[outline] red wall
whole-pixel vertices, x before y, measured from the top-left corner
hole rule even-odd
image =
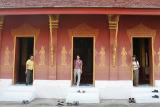
[[[108,26],[108,20],[106,15],[60,15],[58,32],[57,53],[57,79],[62,80],[70,80],[71,78],[71,67],[71,35],[69,34],[69,30],[74,28],[83,23],[94,29],[98,29],[98,34],[96,38],[95,49],[96,49],[95,66],[95,79],[98,80],[110,80],[109,76],[111,71],[109,71],[110,64],[109,63],[109,51],[110,45],[109,47],[110,42]],[[12,78],[13,74],[13,53],[14,55],[13,48],[14,48],[13,37],[11,34],[11,30],[21,26],[25,23],[27,23],[36,28],[41,30],[40,31],[36,43],[35,62],[36,66],[35,71],[35,79],[48,79],[49,51],[49,29],[48,16],[38,15],[33,15],[29,16],[6,16],[5,19],[4,29],[2,33],[2,39],[1,44],[2,42],[1,51],[1,64],[0,77],[3,78]],[[117,71],[118,71],[115,77],[116,80],[130,80],[131,78],[131,72],[130,68],[126,69],[125,70],[122,66],[121,68],[121,53],[122,47],[126,47],[125,48],[127,52],[127,64],[131,66],[131,46],[126,30],[132,28],[141,23],[148,27],[156,30],[156,36],[154,46],[155,53],[154,55],[155,61],[154,61],[156,66],[158,63],[158,56],[157,52],[160,47],[160,29],[159,16],[120,16],[119,27],[118,37],[117,58],[117,67],[118,67]],[[10,56],[10,66],[5,68],[3,65],[4,57],[4,51],[6,47],[7,46],[8,46],[10,51],[11,51]],[[39,61],[39,55],[38,53],[42,45],[43,46],[45,47],[45,66],[42,67],[38,65]],[[105,47],[105,67],[102,68],[97,66],[100,62],[100,59],[98,54],[96,54],[100,52],[101,47]],[[62,66],[61,63],[61,50],[64,45],[66,47],[67,55],[67,66]],[[160,79],[160,71],[156,69],[155,72],[155,79]]]
[[[120,19],[119,25],[118,42],[118,53],[119,57],[118,61],[118,65],[121,65],[121,60],[120,58],[122,47],[125,47],[128,54],[127,57],[127,63],[131,65],[131,44],[128,37],[127,32],[127,30],[132,28],[140,24],[142,24],[149,28],[156,30],[156,34],[155,41],[153,45],[154,49],[154,61],[155,67],[157,66],[158,62],[158,53],[157,55],[158,50],[160,47],[160,28],[159,30],[160,26],[159,19],[160,17],[158,16],[121,16]],[[120,67],[119,66],[118,73],[119,71],[118,75],[118,79],[129,79],[131,76],[131,71],[126,71],[124,70]],[[155,79],[160,79],[160,72],[158,71],[154,68],[155,70]],[[145,34],[144,36],[146,36]]]
[[[98,29],[99,31],[98,36],[97,34],[95,46],[97,52],[99,52],[101,47],[103,46],[105,48],[106,56],[106,66],[102,69],[98,69],[98,67],[97,66],[95,71],[96,79],[105,80],[103,79],[108,79],[109,73],[108,75],[109,67],[109,51],[106,49],[109,49],[109,37],[107,29],[107,20],[106,16],[102,15],[61,15],[60,18],[60,24],[59,29],[60,27],[58,34],[58,46],[57,53],[60,53],[58,54],[57,55],[58,58],[57,63],[58,67],[57,68],[57,78],[60,79],[70,79],[71,77],[71,54],[69,54],[69,53],[71,49],[71,44],[72,42],[71,35],[69,35],[69,30],[74,28],[83,23],[84,23],[90,27],[94,29]],[[68,53],[67,56],[67,67],[65,67],[61,66],[61,55],[60,57],[61,50],[63,46],[66,46],[66,49]],[[96,64],[94,65],[98,65],[99,60],[97,55],[95,59]],[[80,36],[82,35],[78,35],[76,36]]]
[[[14,38],[12,34],[11,35],[11,30],[14,29],[15,29],[23,25],[24,24],[28,24],[35,28],[40,30],[35,46],[36,46],[35,59],[35,65],[39,66],[38,65],[39,58],[38,55],[39,55],[38,52],[40,50],[41,46],[43,46],[45,47],[46,59],[45,64],[48,65],[48,59],[49,43],[49,32],[48,21],[48,17],[46,16],[37,15],[35,16],[5,16],[4,26],[2,34],[4,36],[2,36],[1,59],[1,66],[3,66],[4,62],[4,53],[6,46],[8,46],[10,51],[10,55],[9,59],[10,64],[9,67],[1,67],[0,76],[2,78],[12,78],[13,74],[13,69],[14,51],[14,42],[13,38]],[[38,79],[47,79],[48,77],[48,66],[44,66],[46,67],[43,69],[39,69],[35,68],[35,78]],[[4,69],[5,68],[7,69]]]

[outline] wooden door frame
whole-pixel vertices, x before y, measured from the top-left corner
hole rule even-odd
[[[73,72],[74,74],[73,67],[73,48],[74,38],[92,38],[93,40],[93,57],[92,55],[93,59],[93,72],[92,70],[93,74],[92,73],[93,77],[93,83],[92,83],[94,87],[95,85],[95,36],[72,36],[72,43],[71,52],[72,50],[71,55],[71,87],[73,84]]]
[[[15,70],[16,62],[15,64],[16,58],[15,60],[16,56],[16,42],[17,38],[33,38],[34,40],[33,39],[34,43],[33,46],[34,44],[33,49],[33,56],[35,56],[35,40],[36,42],[35,37],[34,35],[22,35],[24,36],[20,35],[16,35],[15,37],[14,35],[14,54],[13,67],[13,78],[12,76],[13,80],[12,78],[12,84],[16,84],[16,80],[15,78],[16,72],[15,74],[16,71]],[[35,65],[34,63],[33,76],[33,80],[34,82],[35,73],[34,75],[35,69]],[[24,70],[24,72],[25,72],[25,71]]]
[[[152,36],[131,36],[131,52],[132,50],[131,55],[132,56],[133,56],[133,38],[145,38],[143,39],[148,38],[151,40],[151,44],[150,44],[152,48],[151,51],[152,56],[151,54],[152,62],[151,60],[152,64],[152,71],[150,72],[153,72],[148,74],[152,76],[150,77],[149,78],[149,85],[150,85],[154,86],[155,84],[154,71],[154,54],[153,56],[154,51],[153,53],[154,49],[153,51],[154,47],[153,49],[154,45],[153,46],[154,42],[154,39],[153,41],[154,37]],[[131,72],[132,72],[132,83],[133,81],[133,75],[134,77],[133,72],[133,68]],[[132,57],[131,57],[131,61],[132,61]]]

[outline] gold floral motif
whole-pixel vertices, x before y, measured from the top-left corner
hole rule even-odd
[[[44,46],[42,46],[39,52],[39,65],[45,65],[45,50]]]
[[[67,52],[65,46],[63,46],[61,50],[61,65],[65,66],[66,64],[67,66]]]

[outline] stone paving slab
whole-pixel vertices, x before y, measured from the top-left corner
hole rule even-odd
[[[97,104],[80,104],[77,106],[67,106],[67,104],[64,104],[64,106],[56,106],[57,104],[58,99],[35,99],[35,100],[29,103],[30,104],[25,104],[17,102],[0,102],[0,107],[160,107],[160,103],[148,104],[131,104],[127,102],[129,101],[125,100],[101,100],[101,103]]]

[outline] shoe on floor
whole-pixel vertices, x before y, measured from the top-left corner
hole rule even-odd
[[[158,90],[154,89],[156,90],[154,90],[151,92],[158,93]]]
[[[159,96],[158,95],[154,95],[154,96],[151,97],[153,98],[159,98]]]

